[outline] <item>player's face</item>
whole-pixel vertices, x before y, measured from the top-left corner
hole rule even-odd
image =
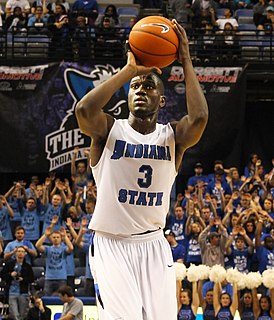
[[[145,119],[150,116],[158,113],[159,107],[163,107],[165,103],[165,99],[163,95],[161,95],[160,90],[160,81],[153,73],[148,75],[144,75],[135,77],[131,80],[130,87],[128,95],[128,99],[129,109],[132,114],[138,118]]]

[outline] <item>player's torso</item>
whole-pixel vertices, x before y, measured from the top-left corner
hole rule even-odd
[[[155,131],[147,135],[143,135],[137,132],[128,124],[127,120],[116,120],[111,130],[102,155],[97,165],[92,168],[97,187],[97,201],[95,211],[90,226],[92,229],[114,234],[127,235],[144,232],[148,230],[153,230],[164,226],[165,222],[165,218],[169,208],[169,203],[170,191],[176,174],[175,167],[175,146],[173,130],[170,125],[158,125]]]

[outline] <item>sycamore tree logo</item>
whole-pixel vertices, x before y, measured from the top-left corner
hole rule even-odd
[[[49,171],[52,171],[65,165],[70,163],[72,158],[72,153],[75,147],[78,147],[77,160],[85,159],[84,149],[90,146],[90,138],[84,135],[79,129],[75,115],[75,107],[78,101],[91,90],[118,72],[121,68],[116,68],[109,64],[105,65],[95,65],[93,70],[88,74],[73,68],[68,68],[65,70],[64,77],[67,89],[73,98],[73,103],[71,109],[69,109],[61,124],[59,129],[45,136],[45,147],[49,164]],[[129,82],[120,89],[118,89],[103,110],[116,118],[127,118],[128,114],[127,101],[127,94],[129,86]]]

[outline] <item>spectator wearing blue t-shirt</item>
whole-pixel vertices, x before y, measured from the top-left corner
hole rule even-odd
[[[171,215],[168,216],[167,222],[166,224],[168,229],[169,229],[175,234],[175,238],[178,243],[184,246],[186,245],[185,230],[185,225],[187,217],[186,216],[182,207],[183,206],[176,205],[174,211],[175,216]]]
[[[60,190],[60,194],[55,194],[52,196],[51,203],[49,203],[49,193],[48,195],[49,190],[48,189],[44,191],[43,204],[45,207],[45,211],[43,225],[42,233],[44,233],[47,227],[51,225],[53,217],[53,216],[57,216],[58,220],[54,227],[53,231],[58,231],[62,225],[62,211],[65,204],[65,199],[64,192],[61,188]]]
[[[67,236],[65,228],[61,226],[60,231],[52,231],[54,225],[50,225],[52,226],[47,227],[44,233],[37,242],[36,245],[37,250],[42,253],[46,256],[46,265],[45,280],[44,291],[46,295],[51,295],[58,290],[59,287],[67,284],[67,276],[66,255],[71,253],[73,250],[73,246],[71,242]],[[44,245],[44,242],[48,237],[52,243],[52,245]],[[62,236],[66,245],[62,245]]]
[[[182,245],[178,244],[175,238],[175,234],[170,230],[169,229],[165,231],[165,236],[170,245],[174,262],[184,263],[185,257],[185,247]]]
[[[195,175],[190,177],[188,180],[187,185],[187,189],[191,192],[193,192],[195,188],[195,186],[199,183],[197,182],[203,181],[201,182],[207,183],[208,181],[207,176],[203,174],[203,167],[202,163],[199,162],[195,164],[194,169]]]
[[[11,258],[15,260],[15,254],[18,247],[22,246],[24,247],[27,254],[26,253],[25,259],[27,263],[31,264],[31,259],[36,257],[37,255],[37,251],[34,246],[29,240],[25,239],[25,231],[23,227],[22,226],[18,226],[15,230],[15,240],[8,243],[4,251],[4,260],[7,261]]]
[[[188,266],[191,264],[199,265],[202,261],[201,256],[201,249],[198,240],[199,235],[203,229],[205,229],[206,226],[203,220],[200,216],[200,211],[196,208],[195,208],[193,213],[188,214],[188,216],[186,224],[186,232],[187,240],[186,252],[187,250],[186,257],[186,265]]]
[[[86,257],[86,261],[85,266],[86,266],[85,275],[85,294],[88,296],[95,296],[95,292],[94,281],[91,271],[92,267],[90,264],[90,257],[89,252],[91,249],[91,254],[93,250],[93,235],[87,227],[89,222],[87,217],[83,217],[81,227],[79,231],[78,235],[75,241],[75,244],[84,252]],[[93,257],[93,254],[90,255]]]
[[[10,221],[10,217],[11,219],[14,215],[14,213],[12,209],[6,199],[3,195],[0,195],[0,230],[2,234],[3,239],[5,243],[13,239],[11,230]]]
[[[259,219],[256,226],[255,239],[255,244],[256,252],[258,259],[259,266],[259,270],[262,274],[264,271],[268,269],[274,269],[274,239],[269,235],[265,236],[263,244],[262,245],[261,239],[261,235],[263,227],[263,220]]]
[[[18,199],[19,205],[19,209],[22,217],[21,224],[23,227],[25,231],[25,239],[30,241],[35,242],[40,238],[40,220],[41,204],[40,199],[35,200],[35,198],[31,197],[29,197],[26,203],[26,207],[25,209],[22,202],[22,198]]]
[[[214,180],[209,183],[205,192],[211,195],[215,195],[217,197],[217,201],[218,207],[223,207],[224,210],[224,197],[222,197],[226,194],[231,194],[231,190],[230,187],[227,182],[223,179],[224,171],[223,169],[219,169],[215,171],[215,173]]]
[[[240,272],[245,273],[247,273],[252,270],[250,270],[251,260],[253,252],[253,244],[252,240],[248,237],[244,228],[239,226],[235,226],[232,231],[232,234],[227,242],[226,247],[226,252],[228,256],[231,256],[232,264],[232,266]],[[234,240],[235,242],[235,247],[233,244]]]

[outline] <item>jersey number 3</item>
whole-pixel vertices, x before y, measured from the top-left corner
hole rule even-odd
[[[138,178],[137,183],[138,181],[138,185],[142,188],[147,188],[151,185],[152,181],[152,176],[153,170],[151,166],[147,165],[143,165],[139,168],[139,172],[141,173],[144,173],[144,177],[142,178]]]

